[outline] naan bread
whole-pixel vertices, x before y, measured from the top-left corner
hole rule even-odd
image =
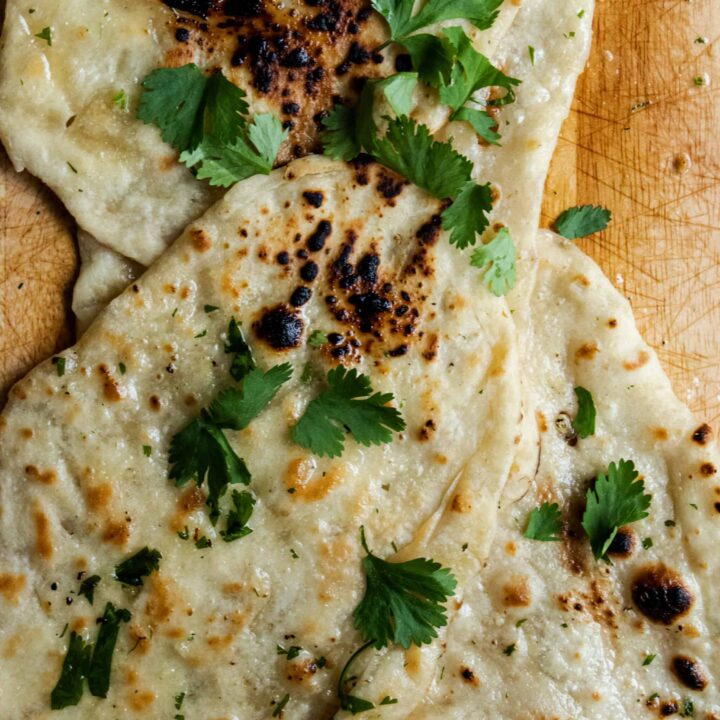
[[[467,264],[467,256],[450,246],[435,219],[441,204],[375,164],[350,166],[311,156],[265,176],[244,181],[182,235],[167,253],[104,311],[76,346],[66,351],[64,375],[48,361],[15,387],[0,421],[3,451],[0,461],[0,605],[0,703],[4,718],[164,718],[174,713],[173,697],[185,691],[183,714],[189,718],[268,718],[285,693],[292,695],[283,715],[287,720],[331,718],[337,708],[335,689],[339,671],[359,639],[349,617],[364,588],[358,530],[364,523],[371,546],[382,556],[393,555],[392,547],[431,548],[439,563],[453,557],[453,570],[462,579],[477,575],[493,535],[496,506],[514,454],[520,411],[516,341],[507,302],[490,294]],[[209,521],[203,493],[189,486],[178,490],[168,478],[169,440],[231,381],[223,341],[231,314],[241,322],[261,368],[290,361],[295,373],[272,404],[243,433],[226,433],[251,470],[257,503],[248,537],[224,544]],[[318,378],[340,361],[369,374],[376,390],[392,392],[408,426],[391,444],[364,448],[349,438],[341,460],[318,459],[290,441],[289,430],[322,385]],[[77,707],[50,713],[48,696],[59,674],[68,639],[64,625],[95,639],[95,620],[107,600],[132,611],[132,622],[121,627],[107,701],[86,695]],[[160,567],[137,592],[125,589],[111,577],[115,565],[146,544],[163,552]],[[77,594],[79,572],[102,575],[93,608]],[[340,343],[312,349],[306,342],[314,330],[341,333]],[[298,285],[312,288],[311,301],[295,309],[288,301]],[[332,225],[323,249],[308,241],[323,220]],[[320,266],[316,281],[302,283],[299,269],[312,260]],[[293,661],[277,654],[277,644],[306,649]],[[400,183],[400,194],[389,199],[378,189],[389,181]],[[196,532],[213,540],[212,548],[197,549],[191,537]],[[307,385],[300,377],[308,361],[315,378]],[[461,558],[454,557],[459,543],[469,543]],[[322,669],[312,661],[321,655],[328,660]],[[191,540],[176,535],[187,525]]]
[[[466,586],[463,605],[448,628],[445,653],[438,661],[429,695],[412,714],[413,720],[462,720],[466,718],[555,718],[559,720],[658,717],[678,714],[711,720],[720,716],[717,670],[720,666],[720,611],[717,604],[719,568],[717,548],[720,537],[720,457],[709,427],[697,421],[675,396],[654,352],[639,336],[628,303],[591,260],[565,240],[543,232],[530,308],[532,328],[523,358],[523,373],[529,375],[533,415],[541,432],[534,465],[516,469],[503,494],[494,545],[481,576]],[[624,529],[610,565],[595,561],[580,525],[586,489],[594,477],[620,458],[633,459],[652,497],[649,517]],[[558,502],[567,528],[562,542],[536,542],[523,537],[529,511],[543,502]],[[567,438],[568,420],[578,411],[573,388],[579,385],[591,391],[598,411],[596,435],[583,439]],[[652,538],[652,547],[643,548],[643,539]],[[694,716],[687,709],[688,699],[694,705]]]
[[[413,116],[437,130],[438,139],[451,140],[457,149],[473,161],[475,178],[493,183],[498,195],[493,218],[508,226],[519,249],[520,264],[534,242],[539,217],[543,186],[562,123],[569,110],[577,78],[584,66],[590,49],[593,7],[589,1],[581,18],[573,7],[543,0],[526,0],[516,14],[509,11],[507,2],[491,31],[476,34],[476,47],[494,57],[495,63],[507,73],[522,80],[515,102],[498,110],[502,139],[500,148],[482,144],[470,126],[463,122],[447,122],[447,112],[437,105],[436,96],[417,97]],[[124,272],[117,274],[112,271],[125,266],[122,259],[96,244],[97,260],[92,252],[83,252],[80,276],[74,291],[73,308],[80,319],[80,331],[91,318],[91,307],[97,312],[123,285]],[[517,313],[527,306],[521,297],[528,293],[524,288],[525,273],[521,272],[512,302]],[[535,48],[532,61],[528,51],[528,46]]]
[[[327,5],[273,0],[224,4],[231,16],[212,11],[214,4],[203,0],[171,2],[177,7],[208,9],[208,19],[169,8],[159,0],[97,0],[47,0],[31,9],[22,0],[8,0],[0,54],[0,137],[17,170],[27,169],[52,187],[82,227],[104,245],[148,266],[191,221],[203,213],[222,193],[193,177],[177,160],[176,152],[161,140],[158,129],[135,118],[141,81],[152,69],[194,62],[206,69],[221,67],[227,77],[245,90],[253,112],[271,111],[292,126],[291,135],[278,160],[282,162],[315,149],[321,115],[332,106],[334,97],[354,98],[357,78],[393,74],[395,49],[373,52],[388,38],[384,21],[362,0],[344,0]],[[464,24],[479,49],[490,56],[518,9],[514,2],[506,2],[493,28],[483,32]],[[437,104],[418,92],[419,117],[436,114]],[[37,36],[46,26],[52,29],[52,46]],[[129,107],[125,111],[113,100],[122,89]]]

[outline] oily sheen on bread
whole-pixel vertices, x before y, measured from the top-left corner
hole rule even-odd
[[[284,718],[331,718],[338,707],[335,689],[340,669],[359,641],[350,616],[364,589],[359,529],[364,524],[370,544],[381,556],[393,556],[395,547],[428,548],[441,564],[451,557],[457,578],[475,577],[490,546],[498,497],[508,474],[517,438],[520,404],[515,332],[506,302],[491,295],[467,265],[467,257],[450,246],[435,217],[441,204],[375,164],[350,166],[311,156],[265,176],[244,181],[184,233],[166,254],[104,311],[76,346],[63,353],[63,364],[46,362],[15,387],[0,421],[3,451],[0,461],[0,604],[0,704],[7,719],[166,717],[181,692],[185,717],[266,719],[288,693]],[[169,481],[168,449],[173,435],[200,413],[220,390],[232,384],[224,343],[230,316],[240,321],[261,369],[289,361],[294,375],[266,410],[244,432],[226,432],[233,447],[247,461],[257,502],[247,536],[226,544],[209,521],[204,491]],[[369,376],[376,391],[390,392],[408,427],[389,444],[365,448],[348,437],[342,459],[318,458],[291,441],[290,430],[322,385],[325,371],[343,361]],[[77,706],[51,713],[48,698],[60,672],[70,630],[94,638],[96,618],[107,600],[132,612],[132,620],[120,628],[107,700],[85,695]],[[159,568],[140,588],[128,589],[112,578],[115,565],[146,545],[163,553]],[[92,608],[78,593],[78,573],[101,576]],[[311,333],[339,334],[321,348],[307,344]],[[379,188],[389,179],[400,184],[400,194],[388,200]],[[301,646],[304,652],[289,661],[276,646]],[[310,300],[298,303],[297,287],[309,288]],[[455,544],[466,542],[466,552],[456,559]],[[212,547],[195,546],[198,537],[212,540]],[[315,280],[305,268],[311,262],[318,266]]]
[[[447,629],[444,648],[433,670],[430,689],[409,716],[416,720],[553,717],[561,720],[619,718],[695,717],[709,720],[720,717],[718,686],[720,615],[718,611],[718,556],[714,549],[720,540],[720,456],[709,426],[698,421],[675,396],[653,350],[639,337],[629,304],[589,258],[564,239],[546,231],[539,235],[535,280],[530,303],[532,331],[523,356],[523,373],[528,376],[526,405],[538,427],[539,440],[532,463],[517,463],[501,498],[496,537],[481,575],[466,585],[462,605]],[[623,528],[611,549],[610,564],[595,560],[580,524],[587,490],[595,476],[620,459],[633,460],[652,498],[648,518]],[[544,502],[559,503],[564,526],[561,542],[539,542],[523,537],[529,512]],[[577,413],[576,385],[591,390],[598,412],[595,435],[583,439],[573,435],[567,421]],[[360,694],[372,685],[376,669],[371,665],[357,689]]]

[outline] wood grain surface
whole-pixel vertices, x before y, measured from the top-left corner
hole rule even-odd
[[[715,0],[597,0],[594,45],[588,67],[580,81],[571,115],[565,123],[546,188],[542,222],[546,226],[566,207],[581,203],[602,203],[612,210],[615,218],[606,233],[581,241],[581,247],[598,261],[617,287],[631,300],[642,332],[657,350],[679,396],[709,421],[720,419],[720,106],[718,92],[720,85],[720,11]],[[12,383],[41,360],[72,341],[72,320],[67,311],[76,264],[72,222],[54,197],[27,174],[15,175],[4,156],[0,162],[0,397]]]

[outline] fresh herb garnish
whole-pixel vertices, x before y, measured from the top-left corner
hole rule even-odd
[[[612,217],[611,212],[602,206],[583,205],[570,208],[564,211],[557,219],[554,224],[555,230],[562,236],[568,239],[574,239],[581,238],[606,229]]]
[[[590,540],[595,559],[606,559],[608,550],[620,527],[647,517],[652,498],[645,491],[644,481],[637,480],[638,474],[632,461],[626,461],[621,459],[618,464],[610,463],[606,474],[599,474],[593,487],[588,490],[586,496],[587,505],[582,520],[582,525]]]
[[[217,306],[210,305],[205,303],[204,308],[204,312],[208,314],[209,314],[218,310],[220,308]]]
[[[212,402],[207,412],[212,421],[218,428],[231,429],[238,431],[246,428],[249,424],[269,403],[275,396],[283,384],[287,382],[292,375],[292,365],[285,363],[273,367],[265,372],[257,368],[250,371],[246,374],[240,387],[232,387],[220,392]]]
[[[225,344],[225,354],[234,354],[230,369],[231,376],[239,383],[251,370],[255,369],[256,365],[251,350],[244,337],[240,327],[233,317],[229,323],[227,338]]]
[[[644,659],[642,663],[642,666],[649,666],[653,661],[656,657],[656,654],[647,654]]]
[[[572,424],[578,436],[583,439],[595,433],[596,411],[592,395],[588,390],[582,387],[575,387],[574,391],[578,401],[578,411]]]
[[[195,541],[195,547],[202,550],[207,548],[212,547],[212,541],[204,535],[200,537]]]
[[[508,229],[503,226],[489,243],[479,245],[473,252],[471,259],[471,265],[484,271],[482,280],[492,294],[498,297],[504,295],[514,286],[516,278],[516,248]],[[448,210],[454,210],[455,205]],[[482,186],[473,186],[478,189]]]
[[[87,676],[88,684],[91,694],[97,697],[105,698],[109,689],[112,660],[114,650],[121,622],[130,622],[131,614],[127,609],[117,609],[112,603],[108,602],[103,613],[97,639],[95,643]]]
[[[376,556],[369,550],[365,537],[364,528],[361,528],[361,542],[367,554],[362,563],[366,576],[366,590],[363,598],[353,613],[354,625],[365,641],[370,641],[377,650],[392,642],[408,649],[412,644],[419,645],[431,642],[437,635],[436,628],[443,627],[447,621],[446,609],[443,604],[454,593],[457,582],[451,571],[431,559],[419,558],[404,562],[388,562]]]
[[[684,698],[680,710],[680,717],[695,717],[694,709],[694,705],[693,701],[689,698]]]
[[[392,642],[406,649],[411,646],[429,643],[437,636],[437,628],[445,626],[447,622],[446,609],[443,604],[454,594],[457,582],[451,571],[430,559],[418,558],[404,562],[388,562],[376,556],[370,551],[366,541],[364,527],[360,531],[362,545],[367,554],[362,563],[366,578],[365,594],[353,613],[354,625],[366,642],[352,654],[341,673],[338,684],[338,692],[341,708],[355,714],[374,708],[373,702],[352,695],[347,691],[349,669],[358,656],[370,646],[380,650]]]
[[[152,447],[149,445],[144,445],[142,446],[143,450],[143,453],[145,457],[150,457],[152,453]]]
[[[300,652],[302,651],[302,647],[298,646],[291,646],[287,649],[277,644],[276,649],[278,655],[285,655],[287,658],[287,660],[291,660],[299,656]]]
[[[642,545],[643,549],[647,550],[653,547],[653,541],[652,537],[647,537],[642,540]]]
[[[252,529],[246,526],[252,514],[256,501],[252,494],[246,491],[240,492],[233,490],[232,495],[232,500],[233,506],[228,512],[226,529],[219,531],[225,542],[231,542],[252,533]]]
[[[176,695],[174,699],[175,709],[180,710],[184,701],[186,694],[185,692],[182,692],[177,695]]]
[[[92,653],[92,645],[86,643],[84,639],[73,630],[70,635],[68,647],[59,678],[51,693],[50,701],[51,709],[56,710],[77,705],[82,697],[84,680],[87,674]]]
[[[540,506],[533,509],[529,514],[527,527],[524,533],[524,537],[535,540],[548,542],[549,541],[560,541],[563,539],[559,536],[562,531],[562,516],[557,503],[552,504],[545,502]]]
[[[455,111],[450,119],[457,119],[455,115],[472,97],[480,88],[500,87],[507,93],[501,98],[489,102],[493,105],[506,104],[513,101],[515,97],[513,87],[519,85],[521,81],[506,75],[492,65],[488,58],[475,50],[470,40],[461,27],[448,27],[441,32],[454,51],[454,63],[451,71],[449,83],[440,86],[440,101]]]
[[[399,703],[398,702],[398,700],[389,696],[385,696],[379,703],[379,706],[390,705]]]
[[[293,429],[292,438],[296,443],[320,456],[339,457],[344,449],[345,431],[349,432],[358,443],[367,446],[391,442],[393,431],[402,431],[406,425],[398,410],[386,405],[394,399],[392,394],[373,392],[370,380],[367,376],[358,373],[356,369],[347,370],[341,365],[327,372],[328,387],[310,402],[303,415]]]
[[[235,453],[220,428],[216,426],[207,412],[203,411],[202,415],[184,428],[172,438],[169,457],[171,467],[169,476],[177,486],[182,486],[194,477],[198,486],[202,486],[207,476],[209,493],[206,502],[211,509],[210,516],[214,523],[220,515],[219,501],[226,491],[228,485],[241,483],[248,486],[252,478],[244,460]]]
[[[413,0],[371,0],[372,7],[384,17],[388,24],[392,41],[402,42],[402,38],[430,25],[444,20],[459,19],[466,19],[481,30],[490,28],[498,15],[498,9],[504,0],[454,0],[450,3],[445,0],[428,0],[414,16],[412,12],[415,4]]]
[[[122,111],[127,111],[128,107],[128,99],[126,93],[124,89],[120,89],[117,93],[113,98],[113,103]]]
[[[308,340],[308,345],[316,348],[321,347],[328,342],[328,337],[326,333],[318,330],[313,332],[310,336]]]
[[[210,509],[210,519],[214,524],[220,516],[220,500],[226,492],[229,485],[238,484],[250,485],[251,476],[244,459],[237,455],[225,436],[223,429],[243,430],[263,410],[275,396],[282,385],[290,379],[292,368],[289,364],[278,365],[265,372],[257,368],[249,347],[245,341],[239,326],[233,318],[230,322],[224,352],[234,354],[230,369],[231,376],[243,384],[220,392],[208,408],[203,410],[200,416],[188,424],[172,438],[169,452],[170,470],[169,477],[180,487],[194,477],[199,487],[208,481],[208,495],[206,503]],[[248,500],[240,499],[240,506],[230,511],[228,520],[232,527],[224,532],[234,539],[240,536],[240,521],[247,511]]]
[[[66,368],[66,359],[62,356],[54,356],[51,361],[56,367],[56,371],[58,376],[60,377],[64,376]]]
[[[504,648],[503,653],[504,654],[509,657],[510,656],[515,652],[516,648],[516,644],[512,643]]]
[[[50,26],[44,27],[40,33],[35,34],[35,37],[47,41],[48,46],[52,46],[52,30]]]
[[[82,581],[78,592],[78,596],[84,596],[92,606],[94,601],[94,592],[101,579],[100,575],[92,575]]]
[[[161,553],[157,550],[151,549],[146,546],[139,551],[116,566],[114,575],[115,579],[125,585],[134,586],[143,586],[143,578],[148,576],[154,571],[159,570],[159,562],[162,557]]]
[[[227,186],[257,173],[268,173],[272,169],[279,147],[287,136],[278,119],[269,114],[257,114],[250,124],[245,118],[248,108],[244,92],[229,81],[219,71],[207,76],[193,63],[177,68],[162,68],[154,70],[144,79],[138,114],[139,119],[160,127],[163,140],[171,144],[181,153],[180,160],[189,167],[197,166],[197,178],[209,180],[211,185]]]
[[[286,694],[279,702],[276,706],[272,713],[272,717],[280,717],[282,714],[284,709],[289,702],[290,698],[289,694]]]

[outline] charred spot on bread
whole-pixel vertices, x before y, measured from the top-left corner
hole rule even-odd
[[[708,682],[701,666],[698,662],[684,655],[678,655],[673,658],[671,666],[673,672],[676,676],[684,685],[690,689],[700,691],[705,689]]]
[[[700,445],[704,445],[711,439],[712,435],[712,429],[708,424],[704,423],[693,432],[692,436],[692,440]]]
[[[635,550],[637,545],[635,532],[630,528],[626,526],[619,528],[608,549],[608,554],[616,558],[627,558],[631,556]]]
[[[633,580],[631,594],[635,604],[642,614],[655,622],[670,625],[688,612],[694,603],[693,595],[680,575],[663,564],[658,564],[646,567],[637,574]]]
[[[304,323],[299,316],[284,304],[280,304],[263,312],[260,319],[252,326],[258,337],[263,340],[275,350],[285,350],[299,346],[304,328]]]

